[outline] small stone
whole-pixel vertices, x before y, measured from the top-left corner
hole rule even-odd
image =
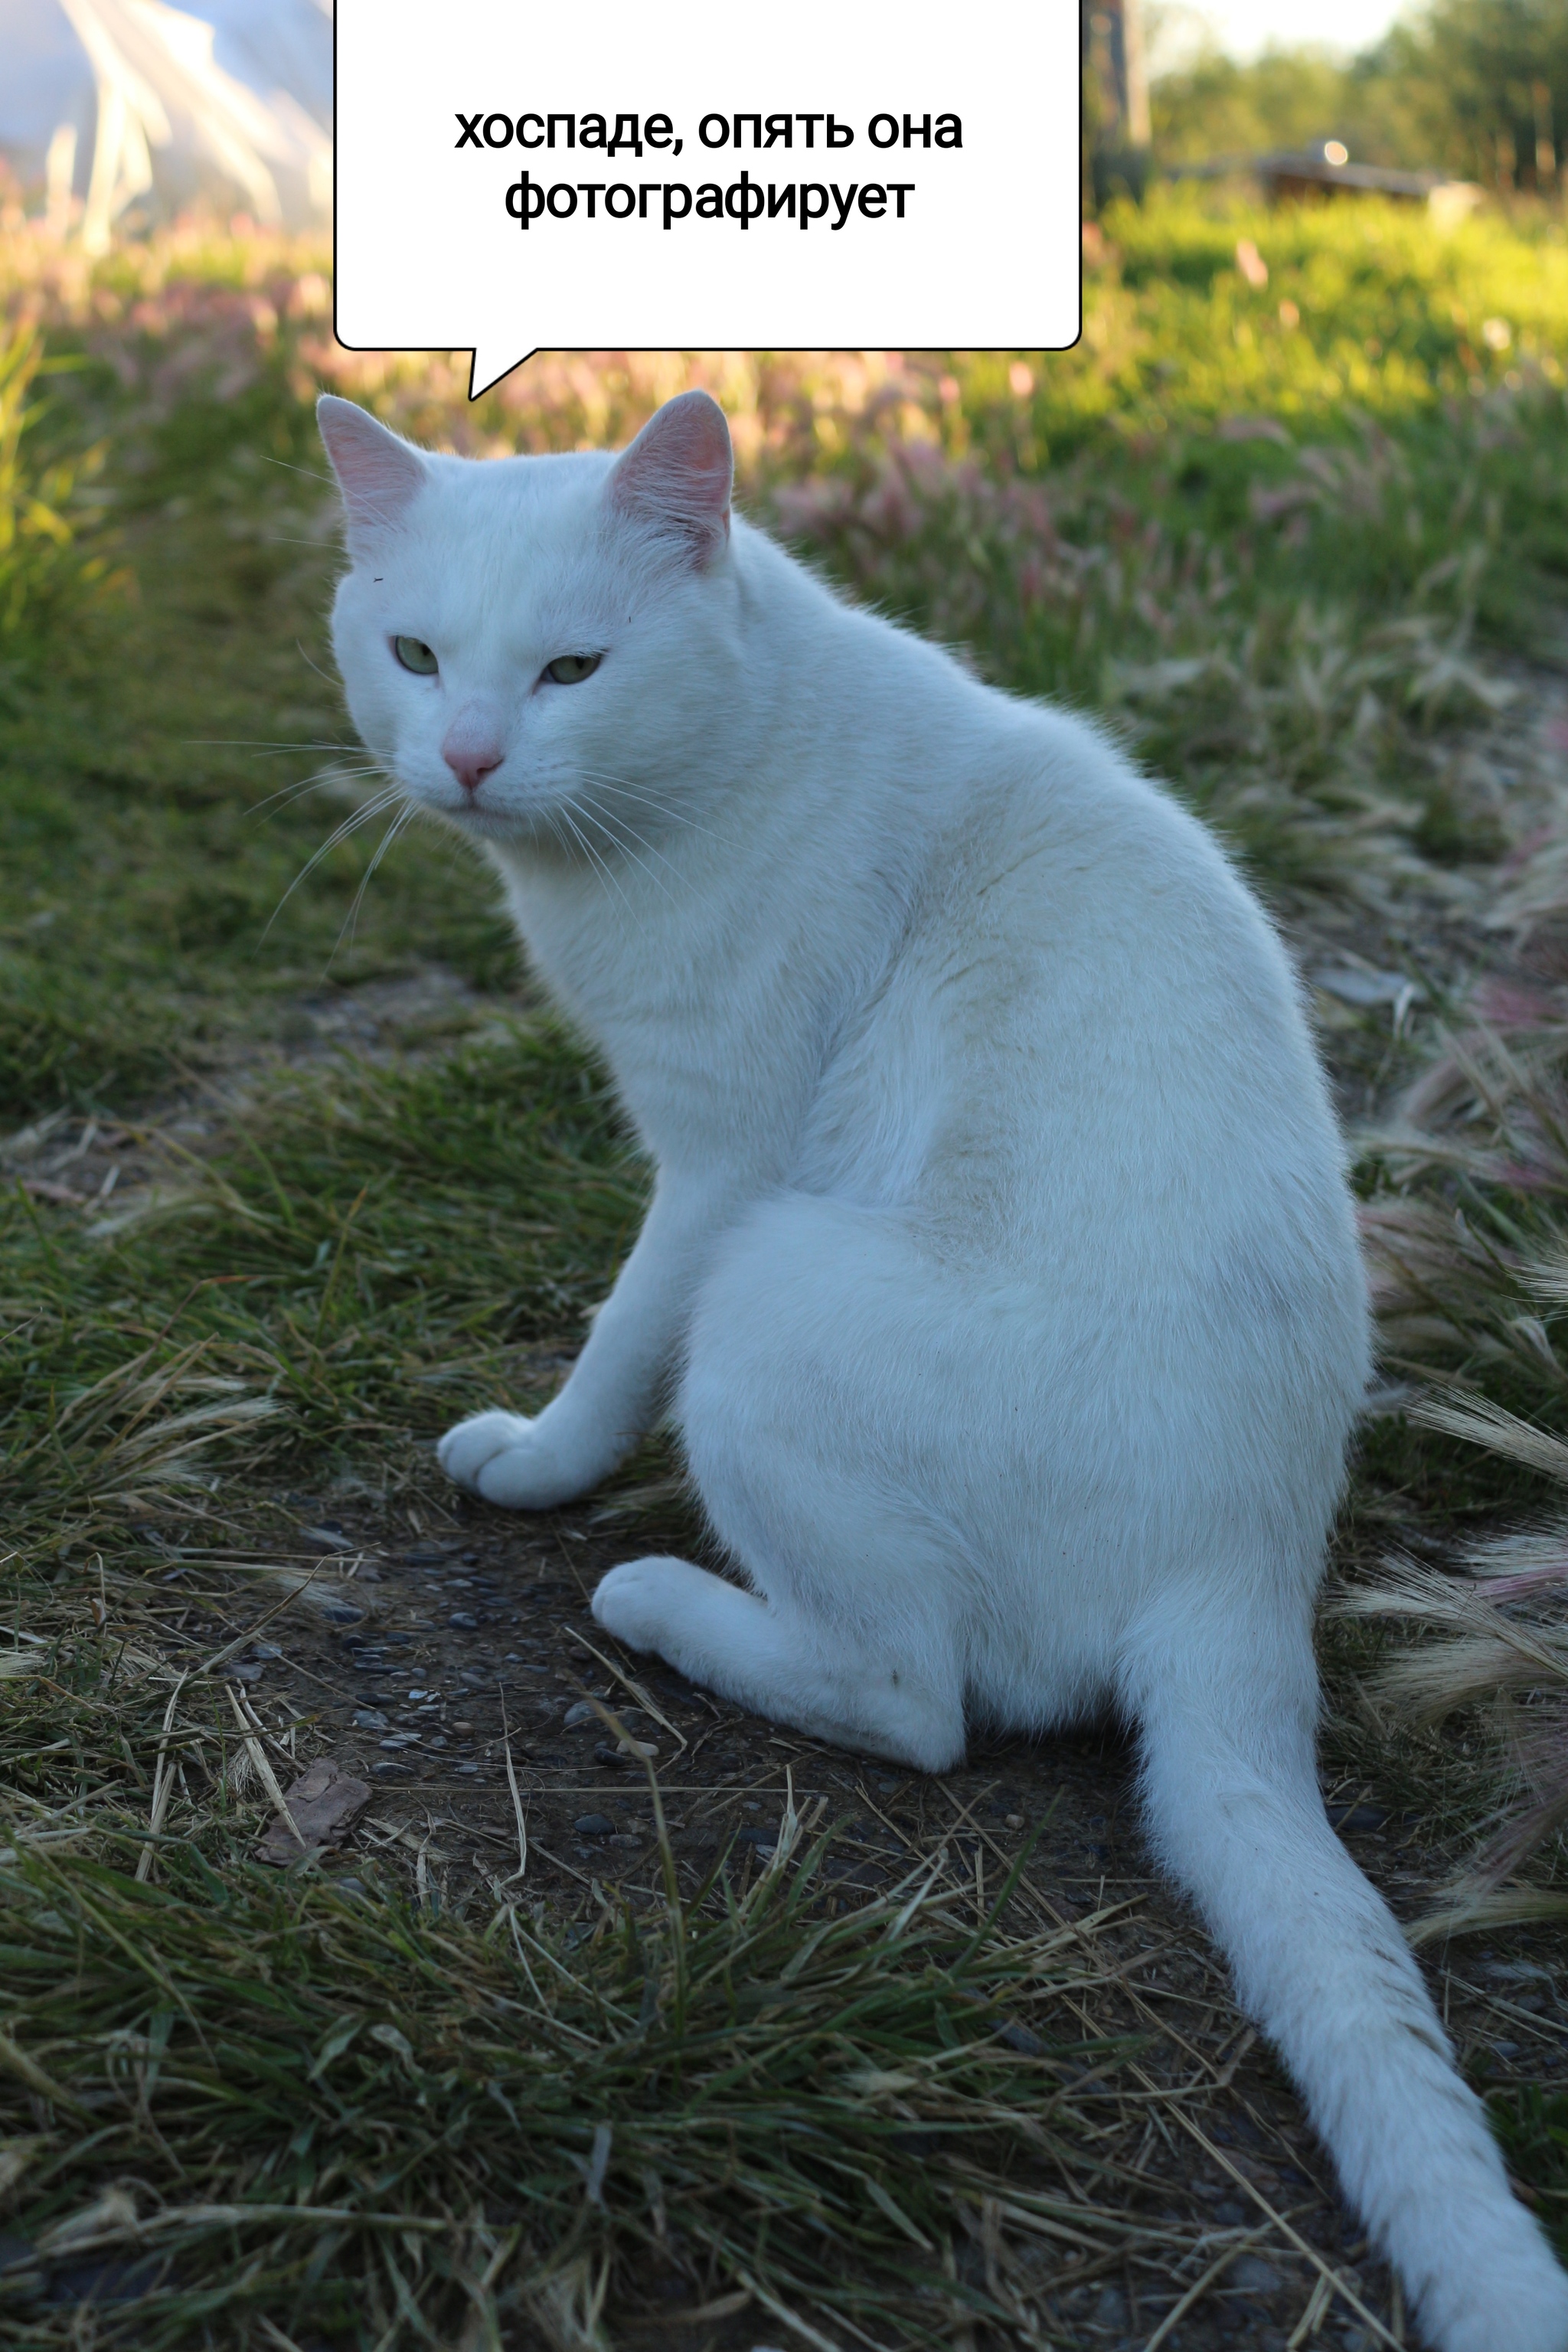
[[[353,1721],[356,1727],[382,1731],[388,1730],[390,1718],[382,1711],[374,1707],[363,1706],[354,1711]]]
[[[471,1721],[465,1718],[455,1719],[451,1727],[456,1735],[469,1735],[473,1733],[474,1727]]]
[[[1010,1813],[1005,1818],[1005,1827],[1014,1830],[1018,1830],[1026,1827],[1026,1817],[1016,1813]]]
[[[567,1710],[563,1720],[564,1728],[574,1728],[597,1719],[595,1708],[589,1701],[579,1701],[573,1704]]]
[[[576,1819],[572,1826],[579,1835],[593,1837],[603,1837],[611,1835],[614,1832],[614,1822],[609,1817],[600,1813],[588,1813]]]
[[[421,1738],[420,1733],[410,1731],[396,1732],[379,1743],[383,1750],[398,1750],[418,1743]]]
[[[477,1616],[468,1612],[452,1612],[447,1621],[450,1628],[459,1630],[477,1630],[479,1622]]]
[[[480,1768],[476,1762],[462,1762],[455,1767],[456,1773],[466,1776],[477,1776]]]
[[[1228,2275],[1229,2284],[1247,2294],[1266,2294],[1274,2292],[1284,2284],[1281,2273],[1271,2264],[1258,2255],[1246,2254],[1231,2266]]]
[[[374,1777],[406,1776],[411,1769],[400,1760],[384,1759],[370,1766]]]

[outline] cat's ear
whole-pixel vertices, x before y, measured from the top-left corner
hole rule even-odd
[[[317,423],[343,498],[351,542],[395,525],[429,477],[422,455],[361,407],[332,394],[322,394],[317,404]]]
[[[641,525],[700,568],[721,555],[729,536],[733,461],[729,430],[721,409],[707,393],[696,389],[672,399],[660,408],[618,459],[609,478],[608,500],[611,511]]]

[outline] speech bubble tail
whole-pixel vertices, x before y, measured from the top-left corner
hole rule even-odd
[[[487,348],[475,348],[473,352],[468,400],[474,401],[535,354],[531,349],[518,355],[513,343],[508,341]]]

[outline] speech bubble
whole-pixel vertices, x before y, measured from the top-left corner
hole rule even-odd
[[[494,0],[338,0],[336,17],[336,335],[350,349],[473,349],[472,399],[539,349],[1067,348],[1080,331],[1079,10],[1076,0],[974,0],[960,12],[879,10],[868,0],[784,0],[752,8],[721,0],[601,0],[590,10]]]

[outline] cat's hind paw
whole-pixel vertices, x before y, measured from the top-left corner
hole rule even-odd
[[[476,1415],[452,1427],[438,1443],[437,1458],[446,1474],[465,1489],[502,1508],[541,1511],[559,1507],[584,1492],[585,1483],[574,1466],[564,1464],[539,1423],[500,1410]]]
[[[700,1609],[702,1586],[720,1581],[686,1562],[667,1557],[650,1557],[623,1564],[606,1572],[594,1592],[591,1606],[595,1621],[628,1648],[637,1652],[659,1652],[674,1664],[694,1605]]]

